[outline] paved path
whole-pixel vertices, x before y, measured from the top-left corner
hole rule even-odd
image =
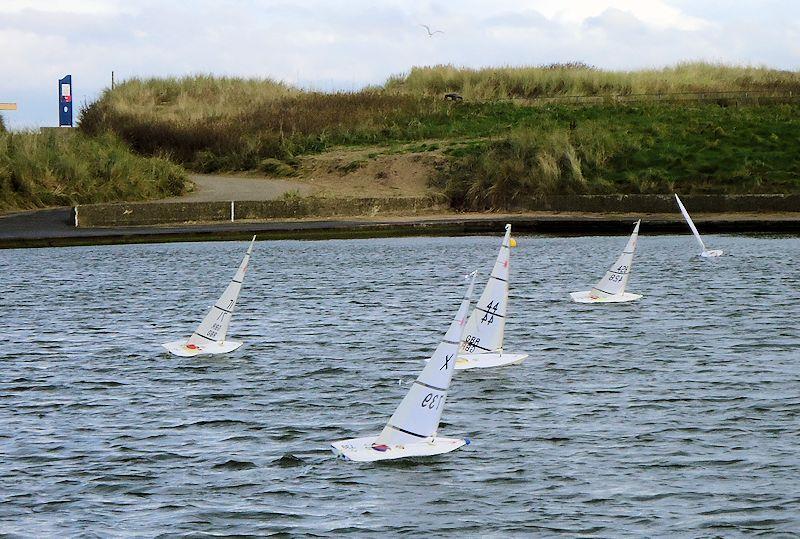
[[[195,183],[195,190],[183,196],[157,200],[152,202],[204,202],[237,200],[235,201],[270,200],[280,199],[286,193],[296,192],[302,196],[307,196],[312,194],[313,189],[310,185],[296,181],[268,178],[195,174],[191,174],[190,179]]]

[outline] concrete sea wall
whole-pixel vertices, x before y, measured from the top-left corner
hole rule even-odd
[[[534,200],[521,209],[533,211],[579,212],[590,213],[671,213],[679,211],[673,195],[644,195],[632,194],[630,195],[582,195],[542,197]],[[776,213],[800,211],[800,195],[771,194],[767,195],[692,195],[680,196],[689,213]]]
[[[425,197],[369,198],[342,198],[332,199],[316,197],[306,197],[287,200],[223,202],[151,203],[120,203],[83,205],[76,207],[76,225],[82,227],[137,226],[171,224],[227,222],[245,220],[256,220],[370,216],[378,216],[395,214],[412,215],[439,208],[433,199]]]
[[[364,198],[333,198],[306,197],[286,200],[263,201],[159,203],[122,203],[82,205],[75,208],[77,227],[149,226],[194,223],[215,223],[245,220],[262,221],[278,219],[329,218],[358,217],[363,216],[378,217],[392,215],[413,216],[447,209],[430,197]],[[672,195],[574,195],[540,197],[517,209],[522,211],[569,212],[596,214],[617,214],[622,213],[661,214],[678,213],[678,208]],[[681,198],[691,214],[764,213],[783,213],[800,212],[800,195],[688,195]]]

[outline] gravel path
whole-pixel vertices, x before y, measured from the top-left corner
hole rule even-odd
[[[295,191],[302,196],[312,195],[313,189],[310,185],[299,182],[279,179],[197,174],[191,174],[190,179],[195,183],[195,190],[183,196],[157,200],[153,202],[196,202],[260,200],[272,200],[281,198],[284,194]]]

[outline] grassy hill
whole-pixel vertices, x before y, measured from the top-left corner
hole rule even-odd
[[[704,193],[800,192],[800,162],[796,150],[800,137],[800,73],[760,68],[691,63],[663,69],[626,72],[605,71],[580,64],[511,68],[462,69],[449,66],[414,68],[407,74],[390,78],[384,85],[350,93],[306,92],[269,79],[245,79],[203,76],[125,81],[84,109],[80,120],[81,142],[120,140],[137,154],[155,159],[161,168],[172,162],[197,172],[254,171],[283,175],[302,174],[304,159],[335,149],[376,148],[368,156],[402,147],[401,153],[436,153],[439,164],[430,170],[430,189],[445,194],[455,208],[513,208],[538,195],[553,193],[664,193],[674,191]],[[172,171],[137,186],[139,198],[159,196],[181,189]],[[93,189],[93,197],[112,197],[122,186]],[[444,101],[442,94],[455,91],[465,98],[461,102]],[[64,200],[65,187],[53,197],[39,196],[38,200]],[[588,101],[559,98],[576,95],[591,96]],[[348,182],[346,163],[340,181]],[[663,99],[678,93],[681,100]]]

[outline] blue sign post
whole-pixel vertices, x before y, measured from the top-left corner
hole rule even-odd
[[[73,127],[73,102],[72,98],[73,94],[72,87],[71,75],[66,75],[65,77],[59,80],[59,127]]]

